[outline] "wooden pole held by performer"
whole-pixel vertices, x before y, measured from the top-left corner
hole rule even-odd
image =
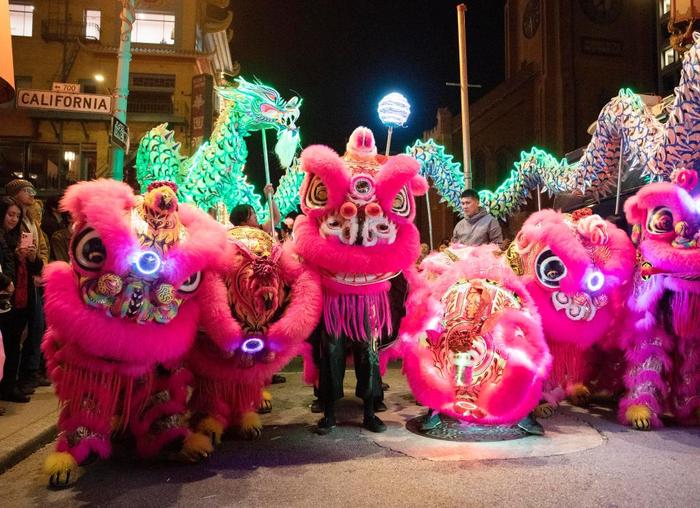
[[[266,129],[262,129],[261,132],[262,136],[263,154],[264,166],[266,181],[266,185],[270,185],[271,183],[268,155],[266,136]],[[276,237],[275,230],[273,196],[271,192],[266,196],[268,201],[267,202],[269,209],[270,217],[271,235],[275,241]]]

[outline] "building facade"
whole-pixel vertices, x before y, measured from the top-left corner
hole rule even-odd
[[[521,151],[536,145],[559,157],[584,145],[591,139],[587,129],[596,119],[602,107],[622,88],[628,87],[637,92],[655,95],[658,89],[657,72],[657,30],[660,8],[656,1],[614,0],[603,2],[592,0],[506,0],[504,8],[505,58],[505,80],[472,105],[470,113],[472,167],[474,186],[478,189],[495,189],[509,174]],[[424,134],[424,138],[443,139],[450,153],[461,159],[461,118],[440,110],[436,128]],[[449,222],[440,215],[454,215],[443,207],[437,207],[433,212],[439,224]],[[516,232],[523,217],[516,217],[510,229]],[[542,207],[552,203],[544,197]]]
[[[111,105],[116,82],[121,23],[121,2],[112,0],[10,0],[10,12],[15,79],[18,96],[15,101],[0,109],[0,190],[9,179],[21,177],[31,180],[43,195],[59,194],[73,181],[111,176],[111,107],[86,108],[103,95]],[[206,128],[211,125],[212,108],[203,107],[214,101],[212,84],[219,73],[237,73],[229,49],[232,15],[226,0],[140,0],[137,4],[131,37],[132,57],[130,65],[127,119],[130,136],[130,150],[125,159],[124,174],[133,181],[133,161],[140,137],[149,129],[167,121],[187,154],[207,133]],[[64,92],[60,98],[51,90],[56,87]]]

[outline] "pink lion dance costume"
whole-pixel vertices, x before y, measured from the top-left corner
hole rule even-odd
[[[61,404],[57,450],[47,458],[45,468],[53,485],[66,485],[77,466],[92,454],[105,458],[111,454],[111,434],[128,429],[134,437],[139,455],[150,458],[165,449],[184,452],[190,458],[211,452],[211,443],[202,437],[190,433],[182,417],[186,409],[187,385],[191,380],[189,372],[181,368],[180,361],[194,340],[201,307],[211,304],[201,299],[197,291],[203,272],[225,247],[225,240],[216,222],[198,209],[178,203],[171,183],[154,183],[144,196],[135,196],[127,184],[109,180],[76,183],[66,190],[61,207],[70,212],[75,224],[70,248],[71,263],[53,262],[45,270],[47,329],[42,346],[53,383]]]
[[[377,154],[373,134],[368,128],[358,127],[350,137],[345,155],[341,157],[328,147],[318,145],[307,148],[301,155],[302,168],[307,174],[301,188],[301,207],[305,214],[297,219],[294,228],[295,249],[305,262],[320,272],[323,291],[323,318],[313,338],[318,345],[319,359],[318,397],[326,415],[319,421],[317,431],[323,435],[335,427],[334,403],[343,396],[343,381],[345,370],[346,347],[352,350],[357,380],[356,395],[364,401],[364,427],[375,432],[382,432],[387,427],[374,414],[374,403],[382,397],[378,355],[379,345],[386,345],[396,338],[407,292],[405,271],[411,269],[420,252],[419,234],[412,222],[415,214],[414,195],[423,194],[427,189],[427,181],[418,175],[419,165],[415,159],[402,155],[387,158]]]
[[[256,410],[260,405],[263,388],[268,385],[273,374],[283,368],[292,358],[300,353],[305,340],[317,324],[321,310],[321,291],[317,273],[304,268],[295,258],[291,250],[273,242],[271,237],[260,229],[248,227],[237,227],[229,230],[224,279],[213,277],[207,280],[202,288],[211,304],[203,317],[204,333],[200,333],[195,346],[189,356],[188,364],[195,376],[194,389],[189,407],[195,416],[197,430],[219,444],[224,430],[236,425],[247,437],[257,437],[263,428]]]
[[[570,397],[574,403],[586,403],[590,397],[590,391],[586,384],[591,379],[594,359],[590,349],[593,344],[606,342],[606,346],[613,348],[618,345],[616,339],[622,331],[621,324],[634,266],[634,247],[624,232],[599,216],[590,214],[590,208],[571,215],[551,210],[542,210],[529,217],[506,254],[513,269],[520,274],[541,315],[544,332],[553,358],[552,371],[545,387],[544,402],[538,409],[538,416],[549,416],[565,397]]]
[[[519,279],[501,258],[495,256],[493,246],[452,248],[429,256],[421,265],[425,279],[420,288],[412,293],[401,329],[404,368],[410,387],[417,401],[439,412],[464,422],[486,425],[511,424],[519,421],[533,409],[541,398],[543,380],[547,377],[551,360],[535,305]]]
[[[662,426],[660,415],[668,411],[682,424],[697,424],[700,417],[700,258],[699,238],[700,215],[697,201],[690,193],[698,181],[697,172],[688,170],[677,170],[672,176],[672,182],[653,183],[645,186],[624,204],[628,223],[634,224],[633,239],[638,249],[638,271],[633,295],[630,299],[630,307],[636,320],[625,352],[628,364],[625,380],[627,392],[620,405],[619,416],[621,421],[641,430]]]

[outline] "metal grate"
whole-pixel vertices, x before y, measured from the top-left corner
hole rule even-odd
[[[443,424],[433,429],[426,431],[421,430],[421,426],[424,420],[424,416],[422,415],[412,419],[407,422],[406,427],[410,432],[429,438],[441,440],[461,442],[488,442],[514,440],[523,438],[528,436],[528,434],[516,426],[486,426],[463,423],[443,415],[442,417]]]
[[[130,88],[136,90],[140,88],[153,89],[161,89],[174,90],[175,86],[175,75],[155,74],[140,74],[134,73],[130,75]]]

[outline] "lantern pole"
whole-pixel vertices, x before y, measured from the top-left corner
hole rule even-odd
[[[391,127],[388,127],[387,140],[385,154],[388,157],[390,154],[391,138],[392,140],[393,127],[389,126]]]
[[[387,95],[380,100],[377,110],[379,117],[384,126],[388,128],[387,143],[385,153],[386,157],[390,155],[390,147],[394,127],[400,127],[404,125],[410,114],[410,105],[405,97],[398,93],[394,92]]]

